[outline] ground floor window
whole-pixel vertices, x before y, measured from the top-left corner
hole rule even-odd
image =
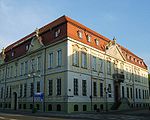
[[[31,110],[33,105],[31,104],[30,104],[30,108]]]
[[[26,104],[23,104],[23,109],[26,109]]]
[[[48,106],[48,111],[52,111],[52,105],[50,103]]]
[[[85,105],[83,105],[83,111],[87,111],[87,106]]]
[[[21,109],[21,104],[19,104],[19,109]]]
[[[102,103],[100,106],[100,110],[103,110],[104,108]]]
[[[11,108],[11,104],[9,102],[9,108]]]
[[[36,104],[37,111],[38,110],[40,110],[40,108],[39,104]]]
[[[94,106],[94,110],[97,110],[97,105],[95,104]]]
[[[57,106],[57,111],[61,111],[61,105],[59,103]]]
[[[74,111],[78,111],[78,105],[74,105]]]

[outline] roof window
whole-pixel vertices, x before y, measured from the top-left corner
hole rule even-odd
[[[78,37],[81,38],[82,38],[82,32],[81,31],[77,31]]]

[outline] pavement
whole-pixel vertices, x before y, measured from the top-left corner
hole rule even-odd
[[[119,111],[97,112],[78,113],[73,113],[69,114],[56,112],[42,112],[32,113],[29,111],[23,111],[5,110],[0,110],[0,120],[4,119],[9,120],[31,120],[46,120],[44,119],[53,120],[86,120],[150,120],[150,111],[148,109],[144,109],[142,110],[133,110]]]

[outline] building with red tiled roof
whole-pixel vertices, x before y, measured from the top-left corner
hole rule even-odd
[[[33,32],[7,47],[1,52],[0,57],[0,108],[21,109],[31,109],[35,107],[42,111],[63,111],[67,112],[82,111],[93,111],[99,109],[103,110],[112,109],[127,109],[137,107],[148,107],[149,102],[148,70],[146,65],[142,59],[124,47],[116,43],[116,39],[111,40],[66,16],[63,16]],[[39,96],[44,94],[44,99]],[[32,100],[36,98],[35,102]],[[33,93],[36,94],[34,97]]]

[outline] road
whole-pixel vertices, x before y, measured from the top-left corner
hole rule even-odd
[[[92,113],[85,113],[73,114],[69,114],[49,113],[38,113],[34,114],[28,113],[11,113],[6,111],[4,112],[0,112],[0,120],[150,120],[150,111],[148,110],[135,110],[137,111],[132,111],[116,112],[108,112]]]

